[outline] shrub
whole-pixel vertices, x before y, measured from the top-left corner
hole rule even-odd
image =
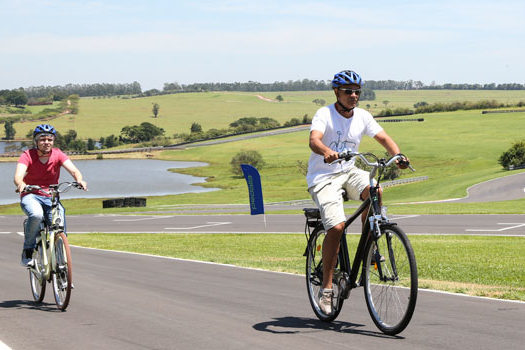
[[[499,164],[508,169],[511,168],[520,166],[525,165],[525,140],[514,143],[511,148],[502,154],[498,160]]]
[[[191,133],[200,133],[204,130],[202,130],[202,126],[199,123],[193,122],[190,129]]]
[[[232,158],[230,163],[232,168],[232,172],[236,175],[242,176],[242,170],[240,164],[247,164],[251,165],[259,170],[261,170],[265,164],[265,163],[260,153],[254,150],[248,150],[246,151],[244,150],[239,152]]]

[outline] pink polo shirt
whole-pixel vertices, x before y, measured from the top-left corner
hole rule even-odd
[[[46,188],[50,185],[58,183],[60,175],[60,169],[64,162],[70,158],[58,148],[52,148],[50,156],[46,163],[42,163],[39,159],[38,153],[36,148],[35,148],[24,151],[17,162],[27,165],[27,172],[23,180],[27,185],[37,185],[41,187]],[[40,192],[36,194],[50,196],[44,193]]]

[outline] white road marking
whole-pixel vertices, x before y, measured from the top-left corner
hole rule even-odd
[[[188,230],[206,227],[218,226],[223,225],[231,224],[231,222],[209,222],[205,225],[202,225],[190,227],[167,227],[163,229],[170,230]]]
[[[145,217],[133,219],[116,219],[112,221],[119,222],[129,222],[138,221],[155,220],[157,219],[170,218],[174,216],[155,216],[153,217],[149,217],[143,218]]]
[[[20,235],[20,236],[24,237],[24,232],[16,232],[16,234]]]
[[[403,219],[417,217],[421,215],[394,215],[392,218],[392,220],[399,220]]]
[[[12,350],[11,348],[1,341],[0,342],[0,350]]]
[[[9,234],[12,232],[0,232],[0,234]]]
[[[498,225],[511,225],[511,226],[499,229],[466,229],[466,231],[476,232],[485,231],[495,231],[499,232],[507,230],[509,230],[525,226],[525,223],[498,223]]]

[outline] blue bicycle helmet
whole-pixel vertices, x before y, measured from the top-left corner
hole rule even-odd
[[[342,85],[355,84],[361,86],[363,81],[359,74],[353,71],[349,70],[344,70],[334,75],[334,77],[332,81],[332,88],[336,88],[341,86]]]
[[[40,125],[39,125],[35,128],[33,133],[33,137],[35,137],[40,134],[51,134],[55,136],[56,138],[56,131],[54,127],[48,124],[42,124]]]

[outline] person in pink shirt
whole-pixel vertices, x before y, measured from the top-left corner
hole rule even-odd
[[[32,255],[36,245],[36,240],[42,220],[51,221],[51,200],[50,195],[42,191],[24,192],[26,185],[35,185],[39,186],[45,190],[52,184],[57,184],[59,180],[61,167],[63,167],[71,174],[75,181],[82,185],[83,189],[87,191],[87,184],[83,179],[82,174],[65,153],[59,149],[53,147],[56,136],[56,131],[53,126],[46,124],[41,124],[36,127],[33,133],[34,143],[35,147],[24,152],[19,158],[15,172],[14,179],[15,186],[17,187],[17,192],[21,193],[21,208],[28,217],[25,223],[24,232],[25,237],[23,247],[21,262],[21,266],[28,266],[32,264]],[[60,207],[61,215],[64,221],[64,208]]]

